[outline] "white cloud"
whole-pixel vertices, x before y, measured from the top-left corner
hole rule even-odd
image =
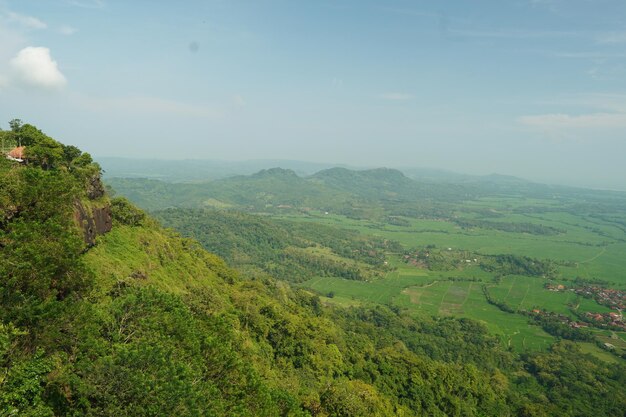
[[[399,92],[388,92],[380,95],[380,98],[387,100],[400,101],[409,100],[413,98],[413,95],[407,93]]]
[[[523,116],[518,118],[517,122],[533,133],[545,140],[558,142],[601,143],[616,141],[622,142],[626,131],[626,113],[620,112],[599,112],[574,115],[561,113]]]
[[[581,100],[589,106],[594,106],[598,109],[600,109],[604,112],[609,111],[613,113],[626,113],[626,94],[612,93],[598,93],[594,94],[589,94],[578,97]]]
[[[42,89],[53,90],[63,88],[67,82],[65,77],[58,68],[57,62],[52,59],[49,49],[44,47],[26,47],[19,52],[10,62],[11,76],[12,81],[21,86]]]
[[[596,41],[601,44],[619,44],[626,43],[626,32],[610,32],[612,33],[607,33],[597,36]]]
[[[591,113],[572,116],[567,114],[550,114],[523,116],[518,119],[520,123],[527,126],[544,130],[583,129],[607,129],[626,128],[626,113]]]
[[[68,36],[72,35],[78,31],[79,30],[75,28],[67,25],[64,25],[59,28],[59,32],[64,35]]]
[[[6,21],[16,23],[26,28],[31,29],[47,29],[47,24],[39,19],[31,16],[22,15],[14,12],[7,12],[4,17]]]
[[[558,98],[552,98],[540,101],[536,104],[542,105],[557,106],[561,107],[564,106],[591,109],[593,110],[585,110],[584,113],[626,113],[626,94],[614,93],[591,93],[587,94],[582,94],[565,96]]]

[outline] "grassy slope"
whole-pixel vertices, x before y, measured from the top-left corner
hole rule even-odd
[[[140,283],[144,281],[163,290],[177,294],[184,294],[196,288],[215,284],[221,281],[211,267],[225,268],[223,262],[216,257],[198,249],[195,243],[177,238],[170,232],[157,228],[153,225],[134,227],[118,225],[107,235],[99,238],[99,243],[86,254],[85,259],[98,278],[97,287],[101,294],[109,290],[119,281],[132,280]],[[132,278],[133,273],[139,278]]]
[[[319,278],[303,284],[323,293],[334,292],[334,298],[327,301],[342,303],[374,302],[391,303],[419,314],[467,317],[482,321],[507,344],[518,350],[546,348],[555,339],[537,327],[529,325],[526,318],[506,313],[486,303],[479,283],[442,281],[449,276],[477,278],[487,283],[493,296],[515,307],[524,309],[539,308],[570,315],[569,304],[578,299],[571,293],[555,293],[544,290],[545,279],[535,277],[506,277],[498,284],[492,284],[490,275],[476,268],[444,272],[421,270],[411,267],[403,267],[397,272],[388,274],[385,279],[374,283],[357,283],[329,278]],[[626,285],[626,261],[623,257],[623,232],[615,226],[565,212],[543,213],[540,219],[512,214],[497,221],[535,221],[565,230],[565,234],[554,236],[540,236],[480,229],[465,230],[446,220],[411,219],[408,227],[385,225],[371,221],[350,219],[337,215],[317,215],[309,218],[289,216],[290,220],[313,221],[359,231],[366,234],[398,240],[407,248],[432,244],[439,246],[466,249],[489,254],[507,253],[576,262],[573,267],[560,266],[561,274],[565,277],[597,278],[613,282],[618,287]],[[607,312],[607,308],[587,299],[582,299],[578,301],[579,311]],[[505,204],[501,201],[490,200],[488,206],[502,209]],[[411,277],[405,281],[397,277]],[[607,246],[594,246],[606,242]],[[598,351],[587,348],[592,353]],[[603,359],[607,355],[597,355]]]
[[[121,285],[152,287],[192,300],[199,294],[212,300],[206,307],[211,315],[230,317],[233,335],[224,335],[224,343],[233,344],[232,337],[237,334],[236,349],[240,349],[237,356],[251,363],[265,382],[273,389],[293,393],[306,401],[318,401],[316,391],[337,389],[336,374],[343,367],[342,362],[352,356],[345,331],[324,316],[319,317],[293,303],[293,294],[287,285],[276,283],[274,289],[257,282],[235,280],[235,284],[227,284],[222,277],[232,277],[232,271],[228,270],[220,259],[198,248],[195,244],[149,222],[146,226],[133,227],[117,225],[112,232],[99,238],[98,245],[85,254],[85,260],[98,278],[91,299],[103,307],[115,301],[108,295]],[[390,405],[394,397],[357,380],[353,393],[347,391],[345,395],[353,396],[336,399],[346,407],[373,407],[370,412],[349,412],[348,415],[367,415],[374,410],[380,415],[391,415]],[[302,343],[296,346],[306,351],[290,353],[305,364],[291,368],[289,364],[290,356],[280,352],[282,340],[298,340],[304,338]],[[408,355],[406,360],[424,361],[408,353],[402,344],[386,347],[384,355],[391,355],[398,358]],[[359,342],[367,341],[368,350],[378,355],[372,343],[358,336]],[[408,407],[401,407],[395,410],[408,416],[413,414]],[[351,397],[358,398],[361,405],[348,405]],[[363,389],[368,392],[367,397],[359,398]],[[433,362],[437,366],[447,369],[443,363]],[[463,367],[454,366],[456,370],[462,372]],[[265,315],[272,319],[267,324]],[[240,414],[251,415],[249,410]],[[232,384],[242,384],[239,380]]]

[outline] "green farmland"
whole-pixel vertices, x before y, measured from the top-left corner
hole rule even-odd
[[[577,215],[567,212],[555,212],[520,214],[511,214],[506,211],[511,205],[510,201],[499,202],[489,198],[487,202],[475,201],[466,203],[456,214],[460,219],[476,217],[475,206],[481,203],[498,213],[497,222],[513,224],[518,223],[532,223],[550,227],[563,232],[555,235],[537,235],[526,233],[516,233],[477,227],[469,229],[461,227],[448,219],[406,219],[410,226],[396,226],[369,219],[354,219],[334,214],[312,213],[305,216],[280,216],[295,221],[310,221],[359,231],[364,234],[390,239],[400,242],[404,247],[409,248],[431,245],[441,248],[461,249],[489,255],[508,253],[542,259],[550,259],[561,263],[560,268],[564,277],[578,277],[608,281],[620,286],[626,286],[626,234],[620,223],[592,218],[585,214]],[[533,211],[548,210],[551,202],[547,200],[543,206],[534,207]]]
[[[576,278],[601,281],[615,288],[626,288],[626,235],[620,222],[623,217],[593,217],[587,213],[576,214],[569,210],[559,211],[559,205],[549,200],[500,199],[490,198],[467,202],[456,211],[456,219],[424,219],[406,218],[407,225],[397,226],[373,219],[355,219],[332,213],[310,212],[305,215],[284,215],[279,217],[299,222],[313,222],[357,231],[361,234],[398,241],[407,251],[428,247],[444,252],[462,251],[476,257],[503,254],[510,254],[544,260],[554,263],[557,273],[550,281],[541,276],[505,275],[498,278],[472,263],[442,270],[423,268],[405,263],[398,254],[389,254],[389,263],[397,269],[372,282],[354,281],[329,277],[317,277],[300,284],[319,293],[325,302],[344,306],[377,303],[391,305],[416,315],[465,317],[480,321],[501,338],[503,345],[519,351],[545,349],[556,339],[539,326],[529,323],[528,316],[504,311],[486,301],[483,286],[496,302],[503,303],[515,311],[530,311],[536,309],[563,315],[575,320],[575,313],[606,313],[612,311],[591,298],[583,298],[571,291],[548,291],[545,287],[546,282],[566,284]],[[533,225],[548,228],[551,234],[520,233],[503,230],[499,223],[507,224],[506,228]],[[581,343],[582,350],[604,360],[622,360],[591,343]],[[460,227],[458,219],[471,219],[474,223],[482,221],[489,227]],[[615,347],[624,343],[625,334],[617,331]],[[484,215],[486,209],[496,213],[493,219]],[[597,341],[604,343],[607,336],[598,336]]]
[[[380,303],[393,305],[411,311],[417,316],[424,314],[429,316],[446,315],[471,318],[482,322],[495,334],[499,335],[505,345],[521,351],[547,348],[555,339],[536,326],[530,326],[526,318],[518,315],[502,312],[496,307],[486,303],[481,288],[481,282],[451,281],[432,281],[433,277],[424,274],[418,275],[406,268],[389,274],[386,278],[375,282],[362,282],[333,278],[315,278],[301,285],[313,289],[326,296],[332,293],[332,298],[324,297],[325,302],[343,305],[355,305],[363,303]]]

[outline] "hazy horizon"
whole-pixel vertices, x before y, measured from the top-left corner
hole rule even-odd
[[[329,161],[354,166],[426,167],[473,175],[506,174],[539,182],[626,191],[626,23],[626,2],[615,0],[525,0],[430,3],[421,1],[320,1],[316,2],[260,1],[216,1],[163,2],[104,0],[0,0],[0,127],[7,129],[10,118],[21,118],[63,142],[74,144],[93,154],[159,159],[272,160]]]
[[[225,168],[230,165],[237,165],[248,164],[259,168],[246,171],[237,171],[233,175],[250,175],[262,169],[279,168],[295,170],[297,174],[308,175],[333,167],[339,167],[354,170],[366,170],[380,168],[398,169],[410,177],[410,170],[421,171],[425,174],[429,173],[453,176],[486,177],[493,175],[508,176],[540,184],[584,188],[600,190],[626,192],[626,187],[622,188],[617,187],[613,188],[600,185],[563,181],[547,178],[534,179],[526,177],[509,174],[505,172],[483,172],[473,173],[428,166],[356,165],[345,163],[282,159],[253,159],[239,160],[183,158],[173,159],[151,158],[135,158],[115,156],[99,156],[94,156],[96,161],[102,161],[101,165],[106,171],[108,162],[112,160],[139,161],[162,163],[182,162],[205,163],[212,163],[219,164]],[[308,170],[294,166],[294,164],[304,164],[312,168]],[[105,172],[105,177],[117,177],[117,174],[109,175]],[[135,177],[142,177],[136,173]],[[121,168],[117,167],[116,172]]]

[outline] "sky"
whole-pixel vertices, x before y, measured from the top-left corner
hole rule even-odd
[[[253,159],[284,159],[347,164],[356,166],[429,167],[471,174],[509,174],[541,182],[626,190],[626,0],[470,0],[429,1],[387,0],[207,0],[203,1],[117,0],[0,0],[0,127],[8,130],[8,121],[16,117],[36,125],[50,136],[99,156],[122,156],[143,158],[244,160]]]

